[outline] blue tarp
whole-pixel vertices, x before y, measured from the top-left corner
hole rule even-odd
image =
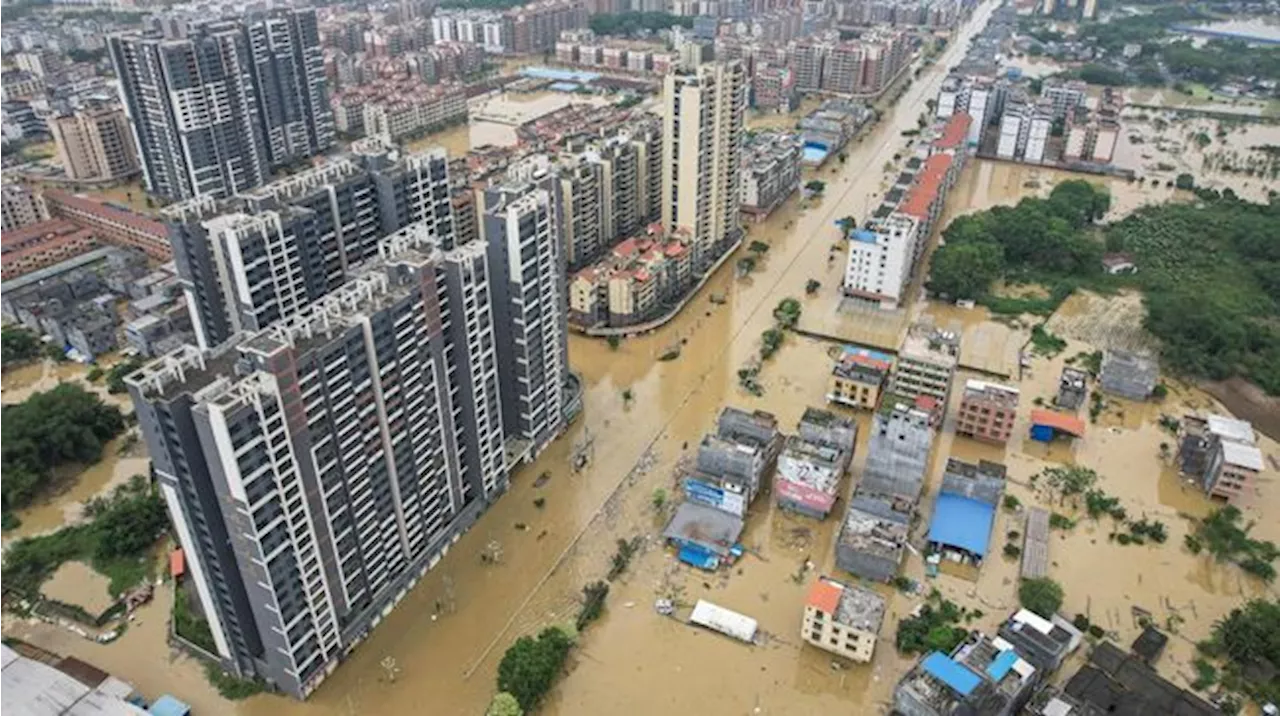
[[[802,159],[807,162],[814,163],[820,163],[826,160],[829,153],[827,149],[809,145],[806,145],[802,150]]]
[[[1009,649],[1000,653],[986,669],[987,674],[994,681],[999,681],[1007,674],[1019,658],[1017,654],[1013,649]]]
[[[1030,432],[1030,437],[1034,440],[1042,442],[1051,442],[1055,436],[1053,428],[1047,425],[1033,425]]]
[[[877,237],[875,233],[868,230],[858,229],[851,233],[851,238],[864,243],[875,244],[877,239]]]
[[[959,495],[942,492],[937,498],[928,536],[930,542],[962,549],[981,557],[985,556],[988,550],[989,537],[994,523],[995,506]]]
[[[962,696],[967,696],[980,684],[981,680],[979,676],[940,652],[933,652],[924,659],[922,665],[926,672],[942,681]]]
[[[681,561],[704,570],[711,571],[715,570],[719,565],[719,558],[715,555],[696,546],[697,545],[687,544],[681,547],[678,556]]]
[[[167,694],[163,695],[152,704],[148,711],[155,716],[188,716],[191,711],[190,706]]]

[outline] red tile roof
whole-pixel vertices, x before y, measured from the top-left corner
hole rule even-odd
[[[0,246],[7,247],[15,247],[31,240],[59,234],[64,234],[76,231],[78,227],[73,223],[67,220],[59,218],[54,218],[18,228],[6,231],[0,239]]]
[[[185,558],[183,550],[180,547],[172,551],[169,556],[169,560],[171,576],[176,578],[182,576],[185,571]]]
[[[168,235],[166,228],[162,223],[133,212],[119,209],[89,198],[77,196],[59,189],[47,189],[43,191],[46,201],[56,202],[94,215],[100,218],[121,223],[139,231],[150,234],[167,241]]]
[[[1046,409],[1034,409],[1031,413],[1031,420],[1033,425],[1046,425],[1058,431],[1070,434],[1076,437],[1082,437],[1085,432],[1085,422],[1078,417]]]
[[[937,198],[946,174],[952,163],[951,157],[946,154],[935,154],[927,159],[920,173],[899,208],[900,212],[923,219],[928,216],[930,207]]]
[[[843,588],[824,579],[819,579],[812,585],[805,604],[827,614],[836,614]]]
[[[966,113],[959,113],[952,116],[947,122],[939,139],[934,142],[935,147],[941,149],[956,149],[962,147],[966,140],[972,121],[971,116]]]

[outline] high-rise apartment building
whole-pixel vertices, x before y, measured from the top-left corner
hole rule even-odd
[[[687,232],[692,246],[695,272],[704,272],[727,250],[741,239],[742,231],[739,221],[739,205],[741,198],[741,161],[748,80],[740,61],[705,64],[690,73],[666,75],[664,87],[664,123],[662,224],[670,230]]]
[[[226,20],[194,25],[183,38],[168,38],[156,32],[110,37],[109,46],[126,111],[133,128],[148,191],[175,201],[198,196],[226,197],[263,184],[272,169],[329,149],[334,140],[334,121],[328,99],[314,10],[281,10],[256,21]]]
[[[170,206],[163,211],[199,345],[204,349],[213,349],[241,331],[261,330],[347,282],[352,268],[377,256],[381,237],[412,224],[426,222],[446,250],[453,247],[453,230],[446,157],[441,149],[401,157],[394,151],[368,141],[357,143],[352,154],[221,202],[205,197]]]
[[[568,380],[567,332],[567,283],[561,187],[556,174],[536,156],[512,166],[504,180],[484,190],[482,225],[488,253],[494,321],[503,328],[496,333],[505,434],[513,443],[512,459],[532,459],[563,429],[564,390]]]
[[[260,677],[295,697],[306,698],[506,486],[499,393],[484,253],[474,246],[444,252],[434,231],[421,222],[384,239],[378,256],[353,273],[347,282],[261,331],[240,334],[232,346],[208,353],[189,346],[150,364],[126,379],[160,484],[223,667],[241,675]]]
[[[113,103],[95,103],[67,115],[51,119],[48,123],[56,145],[58,159],[68,177],[75,180],[112,180],[126,177],[138,171],[139,165],[133,137],[127,117],[121,107]]]

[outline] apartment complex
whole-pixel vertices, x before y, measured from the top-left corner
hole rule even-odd
[[[438,85],[411,85],[381,86],[359,89],[361,116],[358,129],[351,127],[349,120],[344,131],[353,135],[376,136],[388,141],[396,142],[467,121],[468,109],[465,89],[461,84]],[[345,111],[350,113],[352,105],[351,93],[346,93],[342,105]]]
[[[799,188],[801,176],[802,143],[797,134],[782,132],[766,132],[757,133],[748,139],[743,153],[741,185],[742,189],[741,206],[742,212],[756,221],[762,221]]]
[[[453,237],[446,157],[441,149],[397,158],[394,151],[370,142],[357,143],[352,154],[222,202],[205,197],[167,207],[162,214],[168,222],[174,254],[200,348],[208,351],[241,332],[261,330],[347,282],[351,268],[378,255],[380,238],[417,222],[427,222],[448,249]]]
[[[506,489],[509,465],[534,457],[562,429],[569,402],[563,289],[565,283],[555,182],[540,173],[519,171],[483,193],[482,239],[460,244],[454,234],[447,157],[439,150],[404,157],[374,142],[357,142],[351,155],[226,201],[195,199],[167,208],[178,268],[200,346],[186,346],[146,366],[127,380],[161,487],[224,668],[239,675],[260,677],[295,697],[304,698],[361,642],[484,509]]]
[[[477,253],[471,246],[442,252],[436,234],[418,223],[385,240],[382,254],[330,293],[262,331],[240,335],[232,347],[206,353],[189,346],[158,360],[127,379],[155,470],[224,668],[245,676],[257,676],[295,697],[306,698],[506,486],[494,351],[483,274],[472,271]],[[489,379],[465,384],[459,371]]]
[[[871,662],[886,608],[884,598],[872,590],[855,585],[847,585],[821,575],[810,589],[806,601],[801,634],[805,642],[857,663]]]
[[[699,274],[704,273],[733,246],[740,242],[743,232],[738,220],[741,197],[741,163],[747,88],[746,75],[740,62],[703,64],[694,72],[667,75],[664,87],[662,224],[670,230],[686,232],[692,245],[694,269]]]
[[[787,48],[790,69],[795,72],[796,90],[803,92],[828,92],[845,95],[875,96],[883,92],[910,62],[909,38],[902,32],[891,30],[877,30],[866,33],[855,41],[833,41],[822,38],[802,40]]]
[[[272,170],[327,150],[334,142],[333,116],[329,104],[314,10],[275,10],[260,19],[219,21],[195,25],[181,38],[169,38],[153,32],[109,37],[108,47],[133,129],[148,191],[168,199],[179,200],[197,196],[225,197],[263,184]]]
[[[587,27],[588,10],[580,0],[540,0],[501,12],[479,9],[469,9],[437,11],[431,19],[431,33],[436,43],[456,41],[481,45],[486,52],[497,54],[527,54],[545,52],[553,49],[562,31]]]
[[[26,186],[18,182],[6,182],[0,192],[0,230],[7,232],[28,225],[47,220],[49,216],[43,197]]]
[[[513,459],[533,460],[564,426],[565,387],[569,379],[567,336],[566,266],[562,237],[564,230],[557,177],[538,162],[523,162],[511,169],[506,178],[484,190],[481,226],[487,248],[494,323],[502,329],[495,332],[500,366],[503,426],[508,437],[519,442],[512,455]]]
[[[660,316],[664,309],[671,310],[695,283],[690,246],[682,237],[665,235],[660,224],[652,224],[644,234],[627,239],[614,246],[606,257],[574,274],[569,282],[569,313],[571,322],[577,327],[586,329],[603,326],[619,328],[637,325]]]
[[[48,123],[56,145],[58,160],[69,179],[85,181],[110,181],[128,177],[140,170],[132,134],[127,117],[121,107],[114,103],[97,103],[78,109],[70,114],[54,118]]]
[[[965,435],[981,440],[1002,444],[1007,442],[1011,435],[1017,411],[1020,393],[1017,388],[972,379],[966,381],[962,396],[955,430],[957,434]]]

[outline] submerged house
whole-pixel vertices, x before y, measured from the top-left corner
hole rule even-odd
[[[965,564],[981,565],[987,554],[997,509],[1004,492],[1006,469],[1004,465],[984,460],[975,465],[951,457],[947,463],[929,527],[928,542],[930,551],[940,553],[944,560]]]

